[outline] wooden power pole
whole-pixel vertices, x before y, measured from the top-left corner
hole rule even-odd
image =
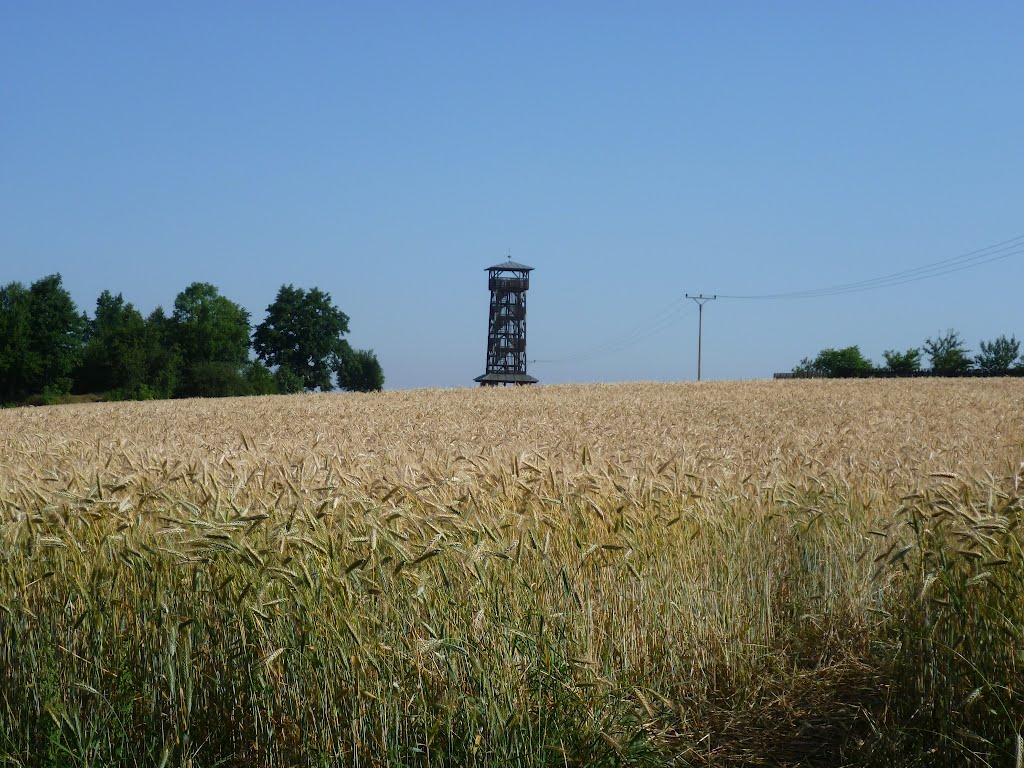
[[[698,333],[698,350],[697,373],[697,381],[701,381],[702,336],[702,319],[703,305],[710,301],[717,299],[717,295],[705,296],[703,294],[694,296],[686,293],[686,298],[693,300],[697,303],[699,310]]]

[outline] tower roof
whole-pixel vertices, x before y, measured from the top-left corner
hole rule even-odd
[[[487,268],[487,271],[532,271],[533,268],[511,260],[508,260],[504,262]]]

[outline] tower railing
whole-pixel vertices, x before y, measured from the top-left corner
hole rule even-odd
[[[489,280],[489,290],[493,292],[522,292],[529,289],[529,276],[522,277],[491,277]]]

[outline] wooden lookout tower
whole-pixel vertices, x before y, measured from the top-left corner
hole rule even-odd
[[[529,287],[529,274],[533,268],[510,260],[487,268],[490,300],[486,366],[486,373],[473,379],[483,386],[490,386],[514,384],[521,385],[537,383],[537,379],[527,374],[526,341],[526,292]]]

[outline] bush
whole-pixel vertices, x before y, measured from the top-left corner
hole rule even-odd
[[[844,378],[868,375],[873,371],[873,364],[861,354],[858,346],[854,345],[850,347],[839,349],[826,348],[821,351],[813,361],[807,358],[803,359],[797,367],[793,369],[794,374],[811,375],[820,375],[835,378]]]
[[[304,391],[304,382],[302,377],[287,367],[280,365],[274,374],[274,380],[278,393],[283,394],[294,394]]]
[[[224,362],[202,362],[194,365],[187,369],[177,392],[177,397],[222,397],[243,396],[249,394],[250,388],[238,365]]]
[[[935,339],[927,339],[924,346],[925,351],[929,355],[933,372],[940,374],[953,374],[964,373],[970,370],[973,365],[967,349],[956,331],[949,329],[946,334]]]
[[[886,369],[891,372],[898,374],[910,374],[921,370],[921,350],[918,348],[912,348],[903,353],[893,350],[886,350],[883,354],[886,361]]]
[[[248,394],[255,395],[264,395],[277,394],[279,390],[274,376],[266,366],[257,361],[252,361],[245,366],[243,372],[243,376],[248,386]]]
[[[384,376],[381,365],[372,350],[353,350],[346,345],[335,364],[339,385],[346,390],[367,392],[383,390]]]
[[[70,395],[73,381],[69,378],[58,378],[48,385],[44,387],[42,394],[42,404],[49,405],[61,404],[70,402]]]
[[[1006,373],[1012,367],[1020,352],[1020,343],[1013,335],[1009,338],[1003,335],[990,342],[982,341],[980,345],[982,351],[974,358],[979,369],[987,373]]]

